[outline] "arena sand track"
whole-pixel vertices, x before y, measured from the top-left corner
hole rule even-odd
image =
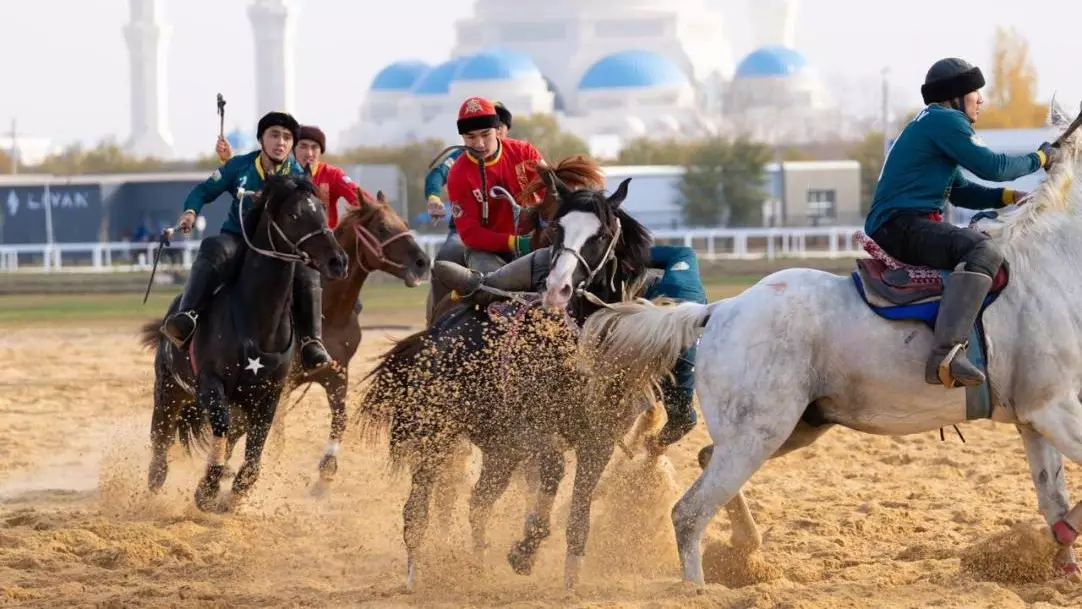
[[[164,495],[150,498],[145,491],[152,381],[150,354],[139,350],[134,332],[139,320],[54,329],[0,329],[0,604],[45,607],[548,607],[990,607],[1082,607],[1082,583],[1048,579],[1043,567],[1051,547],[1037,532],[1041,523],[1019,439],[1013,428],[985,423],[965,425],[966,445],[951,432],[943,443],[936,432],[892,440],[835,429],[817,445],[772,463],[753,478],[746,493],[766,536],[762,562],[717,561],[720,545],[711,546],[712,566],[733,588],[716,583],[699,592],[677,583],[677,564],[667,510],[696,474],[695,451],[708,440],[702,426],[658,464],[616,462],[597,504],[584,581],[574,596],[561,591],[567,485],[558,499],[554,535],[542,549],[538,567],[530,579],[513,575],[502,557],[521,525],[524,502],[518,483],[499,505],[491,533],[494,549],[483,567],[472,566],[466,538],[464,491],[450,531],[432,525],[426,579],[416,595],[404,594],[404,553],[399,524],[407,480],[387,476],[380,446],[363,446],[352,436],[344,447],[338,481],[328,497],[314,500],[307,491],[327,433],[328,418],[320,390],[312,391],[289,420],[280,456],[270,452],[252,499],[240,513],[224,517],[196,512],[191,498],[202,461],[177,452]],[[371,331],[352,367],[356,378],[386,344],[386,335]],[[730,526],[723,512],[711,528],[712,539],[726,540]],[[1076,489],[1082,477],[1072,464],[1069,480]]]

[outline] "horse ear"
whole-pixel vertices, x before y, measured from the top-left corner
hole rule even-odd
[[[381,204],[387,204],[387,198],[382,190],[377,190],[376,201]]]
[[[1054,127],[1064,128],[1071,120],[1056,99],[1056,95],[1054,92],[1049,103],[1048,122]]]
[[[628,193],[628,185],[632,178],[628,177],[622,181],[617,189],[607,200],[610,206],[615,209],[619,207],[626,198]]]
[[[555,172],[550,169],[546,172],[545,178],[549,185],[556,193],[559,199],[566,200],[571,195],[571,191],[556,174]]]

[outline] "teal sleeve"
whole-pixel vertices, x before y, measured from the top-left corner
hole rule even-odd
[[[425,180],[425,196],[426,200],[430,197],[434,196],[439,197],[446,183],[448,174],[455,161],[462,154],[463,148],[458,148],[447,155],[445,159],[427,173]]]
[[[953,176],[950,195],[950,202],[959,207],[976,210],[981,210],[995,208],[1000,208],[1004,206],[1003,198],[1004,188],[994,188],[972,182],[965,178],[961,171],[957,170]]]
[[[195,186],[184,201],[184,211],[190,210],[199,214],[205,204],[215,200],[224,193],[234,190],[237,179],[239,162],[235,162],[238,157],[234,157],[213,172],[214,173],[203,182]]]
[[[1040,156],[1035,152],[1024,155],[1011,155],[995,152],[982,143],[965,117],[958,112],[927,115],[924,120],[932,120],[933,124],[928,125],[934,141],[945,154],[960,166],[968,170],[981,179],[998,182],[1010,181],[1036,172],[1042,165]]]
[[[650,267],[657,269],[666,269],[673,264],[681,260],[688,262],[696,261],[694,250],[684,246],[655,245],[650,248]]]

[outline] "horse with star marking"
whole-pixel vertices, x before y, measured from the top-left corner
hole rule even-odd
[[[148,479],[149,488],[156,493],[164,484],[168,470],[167,453],[177,436],[189,450],[194,442],[207,446],[206,431],[209,424],[213,437],[205,472],[195,492],[195,504],[203,511],[226,511],[247,495],[258,478],[263,450],[286,381],[291,371],[296,340],[291,313],[292,286],[295,264],[309,264],[330,280],[344,278],[349,260],[328,226],[325,211],[311,182],[292,176],[269,176],[260,193],[240,196],[243,238],[247,248],[238,259],[234,276],[218,289],[187,350],[178,349],[159,332],[162,320],[153,320],[142,327],[142,343],[155,350],[155,402],[151,432],[153,452]],[[231,502],[217,502],[220,481],[226,469],[227,445],[246,435],[244,462],[233,481]],[[178,307],[179,296],[170,306],[169,313]]]

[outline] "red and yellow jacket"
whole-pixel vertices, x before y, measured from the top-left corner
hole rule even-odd
[[[491,196],[491,188],[499,185],[511,193],[521,206],[534,206],[542,199],[543,191],[528,201],[521,201],[521,194],[525,187],[537,177],[536,166],[542,159],[541,154],[529,143],[504,137],[496,154],[484,162],[484,166],[468,152],[458,157],[448,174],[447,189],[451,205],[451,213],[464,245],[472,249],[500,253],[516,251],[515,219],[512,204],[504,199]],[[487,220],[483,217],[486,198],[488,203]],[[485,177],[482,185],[482,171]]]

